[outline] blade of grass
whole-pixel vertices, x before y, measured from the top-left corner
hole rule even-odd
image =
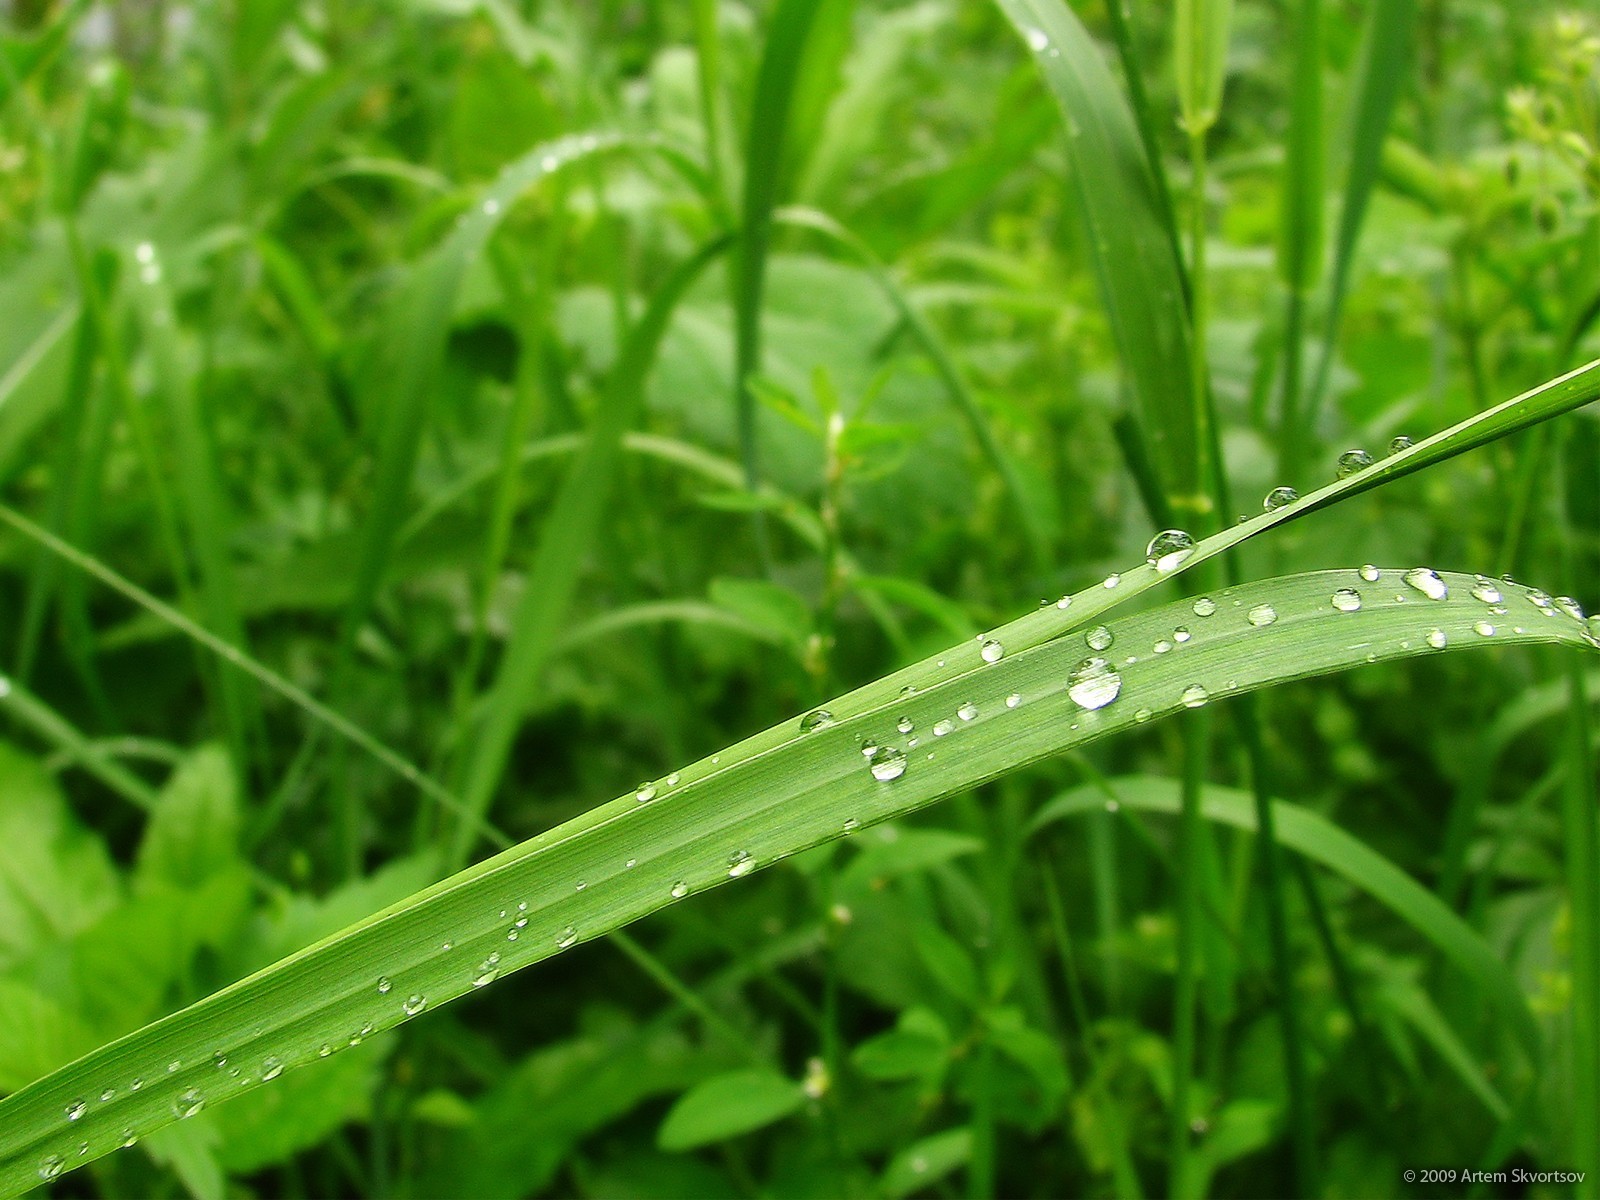
[[[456,868],[467,860],[501,778],[521,718],[539,685],[541,671],[564,622],[577,579],[607,503],[625,432],[634,424],[643,400],[644,384],[661,339],[681,297],[705,266],[726,249],[730,239],[717,238],[681,265],[662,284],[629,335],[605,390],[602,406],[578,460],[571,467],[556,502],[544,522],[530,572],[531,581],[513,621],[513,632],[487,697],[487,716],[473,743],[462,789],[464,811],[452,835],[447,863]]]
[[[1508,602],[1526,607],[1528,624],[1484,636],[1473,631],[1486,608],[1470,596],[1471,576],[1445,575],[1448,598],[1398,601],[1373,588],[1359,613],[1340,612],[1328,604],[1332,590],[1365,582],[1354,571],[1330,571],[1263,581],[1216,594],[1217,612],[1175,656],[1141,651],[1181,622],[1195,624],[1188,600],[1120,618],[1114,636],[1136,662],[1119,661],[1120,687],[1114,701],[1087,710],[1072,698],[1071,670],[1085,652],[1077,637],[1064,637],[988,662],[970,642],[914,669],[915,693],[883,695],[883,680],[831,703],[834,721],[786,722],[642,789],[491,858],[184,1010],[99,1050],[0,1102],[0,1193],[13,1194],[70,1161],[79,1166],[122,1145],[126,1129],[147,1134],[202,1103],[213,1102],[329,1053],[673,902],[870,823],[896,817],[1045,757],[1196,704],[1188,684],[1204,680],[1219,697],[1378,660],[1436,653],[1425,639],[1432,629],[1444,630],[1452,647],[1551,642],[1592,650],[1599,641],[1582,620],[1540,616],[1527,588],[1512,588]],[[1297,810],[1275,809],[1283,840],[1349,874],[1416,924],[1484,987],[1531,1057],[1538,1054],[1538,1034],[1509,974],[1478,937],[1431,895],[1354,840]],[[971,704],[971,716],[949,737],[914,746],[897,732],[900,717],[924,730]],[[117,1091],[72,1122],[64,1114],[80,1095],[97,1096],[109,1086]],[[1258,629],[1243,614],[1264,601],[1276,606],[1278,621]],[[238,1077],[217,1075],[215,1053],[247,1069]],[[869,738],[882,747],[874,757],[859,752]],[[1247,797],[1239,797],[1243,820],[1253,820]],[[1214,791],[1205,803],[1232,810]]]
[[[995,0],[1030,49],[1066,123],[1072,194],[1088,234],[1087,244],[1122,366],[1137,402],[1143,436],[1172,505],[1181,512],[1209,510],[1191,451],[1201,427],[1194,407],[1183,284],[1137,125],[1099,51],[1079,20],[1061,0]]]
[[[1351,265],[1371,194],[1380,172],[1382,152],[1398,97],[1410,71],[1417,10],[1416,0],[1382,0],[1370,6],[1357,80],[1341,210],[1334,247],[1321,348],[1312,384],[1306,397],[1305,425],[1314,429],[1338,338]]]
[[[1568,667],[1566,679],[1569,695],[1562,815],[1569,912],[1572,992],[1570,997],[1573,1095],[1571,1162],[1592,1182],[1600,1171],[1600,814],[1600,790],[1596,784],[1596,765],[1591,746],[1591,727],[1583,672],[1575,662]]]

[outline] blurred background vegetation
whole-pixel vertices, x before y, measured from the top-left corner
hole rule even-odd
[[[970,0],[823,0],[777,137],[761,94],[790,5],[754,0],[10,1],[0,53],[0,485],[8,504],[318,696],[437,778],[482,787],[498,826],[517,839],[1141,557],[1162,503],[1140,484],[1165,432],[1129,420],[1126,362],[1103,310],[1060,111],[999,8]],[[625,938],[596,943],[62,1179],[61,1194],[780,1196],[1158,1194],[1167,1186],[1174,954],[1170,823],[1110,810],[1030,834],[1028,815],[1067,785],[1181,771],[1178,730],[1160,724],[657,914]],[[1600,297],[1600,24],[1541,5],[1406,3],[1392,57],[1372,50],[1377,3],[1239,0],[1204,182],[1206,349],[1225,477],[1243,512],[1273,485],[1319,486],[1342,451],[1433,432],[1594,356]],[[1512,963],[1546,1036],[1542,1067],[1515,1063],[1506,1032],[1410,930],[1331,875],[1295,891],[1288,912],[1317,1152],[1295,1163],[1266,939],[1243,841],[1204,888],[1227,934],[1207,953],[1191,1119],[1196,1193],[1394,1195],[1402,1166],[1575,1166],[1595,1097],[1572,1072],[1570,913],[1556,795],[1585,759],[1565,748],[1563,655],[1488,651],[1381,667],[1272,692],[1263,708],[1273,792],[1326,815],[1439,893]],[[467,854],[448,812],[135,604],[9,528],[0,542],[0,722],[0,1091],[6,1091],[436,879]],[[1252,543],[1250,575],[1370,562],[1507,573],[1600,606],[1600,415],[1591,408]],[[757,183],[781,206],[762,285],[714,264],[671,312],[594,539],[563,547],[549,517],[582,432],[608,417],[621,348],[672,270],[747,213]],[[1076,6],[1113,72],[1133,69],[1180,229],[1196,216],[1166,5],[1134,4],[1122,28],[1097,0]],[[521,690],[495,672],[530,591],[554,590],[549,654]],[[1299,280],[1282,266],[1297,188],[1326,230]],[[504,764],[479,759],[486,707],[516,700]],[[1210,777],[1237,784],[1245,750],[1221,710]],[[1393,116],[1363,123],[1371,65],[1395,73]],[[1318,137],[1290,125],[1310,45]],[[1300,389],[1298,447],[1285,452],[1285,370]],[[485,198],[503,172],[529,175],[512,204]],[[734,362],[755,364],[743,428]]]

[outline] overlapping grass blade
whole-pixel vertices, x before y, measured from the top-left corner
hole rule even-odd
[[[0,1193],[26,1189],[60,1158],[80,1165],[184,1114],[324,1056],[489,982],[698,892],[869,823],[896,817],[1045,757],[1203,702],[1195,687],[1217,698],[1377,660],[1438,653],[1439,636],[1450,647],[1550,642],[1591,650],[1597,642],[1587,623],[1537,605],[1528,589],[1507,584],[1505,602],[1514,613],[1484,635],[1487,606],[1471,595],[1473,576],[1442,574],[1448,596],[1431,600],[1387,570],[1376,585],[1354,571],[1326,571],[1259,582],[1213,593],[1214,615],[1197,616],[1188,600],[1127,616],[1110,624],[1118,682],[1114,698],[1086,709],[1074,673],[1089,650],[1078,636],[1063,636],[989,660],[960,646],[931,662],[913,693],[884,695],[880,682],[829,705],[833,718],[782,724],[489,859],[332,938],[107,1047],[0,1102]],[[1341,863],[1409,914],[1492,991],[1532,1053],[1535,1037],[1494,963],[1435,899],[1363,859],[1350,869],[1351,848],[1340,846]],[[1340,611],[1329,600],[1342,587],[1363,592],[1360,611]],[[64,1115],[77,1098],[115,1091],[73,1122]],[[1181,624],[1194,636],[1170,653],[1153,650]],[[1262,627],[1247,616],[1261,604],[1272,605],[1277,619]],[[1297,817],[1285,810],[1278,828],[1295,845]],[[897,731],[902,717],[913,723],[918,741]],[[945,719],[954,727],[947,737],[931,733]],[[217,1055],[240,1072],[218,1071]]]
[[[1022,35],[1062,111],[1067,126],[1071,189],[1088,234],[1087,243],[1121,362],[1137,402],[1141,428],[1166,493],[1189,509],[1207,510],[1192,451],[1204,426],[1195,407],[1190,375],[1189,336],[1181,278],[1175,248],[1135,122],[1107,66],[1081,22],[1061,0],[996,0],[1001,10]]]

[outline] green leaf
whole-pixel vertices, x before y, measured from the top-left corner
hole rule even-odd
[[[0,979],[0,1093],[13,1092],[90,1050],[104,1038],[58,1000],[22,983]]]
[[[901,1197],[924,1188],[946,1177],[969,1160],[972,1152],[972,1130],[964,1126],[923,1138],[896,1154],[884,1172],[879,1185],[884,1194],[891,1197]]]
[[[790,1115],[802,1106],[806,1096],[798,1084],[775,1072],[766,1070],[745,1070],[726,1073],[706,1080],[686,1093],[671,1107],[658,1132],[657,1143],[662,1150],[681,1151],[728,1139],[762,1128]]]
[[[930,1009],[918,1006],[902,1013],[895,1029],[868,1039],[857,1046],[851,1056],[852,1064],[866,1077],[880,1081],[915,1079],[932,1081],[942,1074],[948,1062],[950,1050],[949,1034],[942,1020]]]
[[[226,752],[219,746],[208,744],[184,758],[161,793],[140,845],[135,875],[137,885],[143,889],[163,882],[182,887],[196,887],[238,862],[240,816],[236,777]]]
[[[769,640],[798,649],[803,648],[814,627],[811,611],[800,597],[786,587],[763,580],[717,578],[710,583],[709,596],[712,603],[731,612],[745,624],[763,632]]]
[[[1231,20],[1232,0],[1177,0],[1174,12],[1174,59],[1181,128],[1193,136],[1204,134],[1217,120],[1226,71],[1229,28]]]

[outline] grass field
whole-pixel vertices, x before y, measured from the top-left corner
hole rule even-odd
[[[1600,203],[1600,19],[1544,7],[1430,0],[690,0],[8,1],[0,14],[0,1195],[139,1197],[1596,1196],[1600,1160],[1600,771]]]

